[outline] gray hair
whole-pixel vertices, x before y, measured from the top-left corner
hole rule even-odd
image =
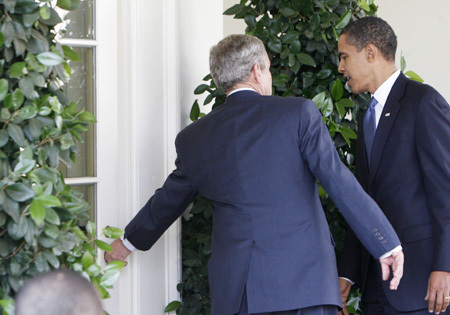
[[[215,83],[218,88],[225,92],[231,90],[235,84],[247,82],[249,78],[252,69],[255,64],[259,64],[262,70],[265,68],[265,61],[266,51],[263,42],[259,39],[253,36],[247,35],[229,35],[222,40],[216,45],[211,48],[210,53],[210,72]]]
[[[16,298],[16,303],[15,314],[18,315],[83,315],[104,315],[100,299],[96,291],[89,281],[73,271],[59,269],[38,275],[27,282],[24,287],[20,290]]]

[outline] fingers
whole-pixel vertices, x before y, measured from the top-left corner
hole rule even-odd
[[[388,279],[390,274],[390,270],[389,266],[390,266],[389,258],[387,258],[380,260],[380,261],[382,276],[383,281],[389,280]]]
[[[445,312],[450,303],[450,299],[446,299],[445,297],[449,297],[450,296],[450,292],[446,295],[441,291],[430,291],[432,292],[427,292],[427,296],[426,296],[425,300],[428,300],[429,303],[428,308],[429,312],[437,314]]]
[[[393,272],[392,277],[390,284],[390,290],[397,290],[398,286],[403,275],[403,268],[404,260],[403,251],[398,252],[394,253],[389,257],[381,259],[380,260],[381,269],[382,273],[382,278],[384,281],[388,280],[390,273],[390,266]]]
[[[444,300],[444,296],[442,291],[438,291],[436,295],[435,306],[435,310],[434,308],[435,314],[439,314],[442,311],[443,307]]]
[[[444,297],[444,302],[442,307],[441,312],[445,312],[447,309],[450,303],[450,291],[448,291],[446,295]]]
[[[120,239],[117,239],[111,243],[111,247],[113,248],[113,251],[109,252],[105,252],[104,257],[105,261],[108,263],[113,261],[117,261],[117,260],[126,262],[124,263],[126,267],[127,263],[125,260],[127,257],[131,252],[125,247]]]
[[[393,253],[392,257],[393,259],[392,269],[393,271],[393,277],[390,283],[390,289],[393,290],[397,290],[398,286],[403,275],[404,256],[402,251],[401,251],[397,253]]]

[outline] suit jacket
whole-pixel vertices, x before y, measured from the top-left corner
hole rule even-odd
[[[361,118],[359,124],[356,159],[356,175],[361,184],[379,205],[395,229],[401,240],[405,256],[404,274],[397,291],[388,290],[388,282],[383,283],[384,291],[391,305],[398,310],[403,312],[426,308],[429,302],[424,301],[427,290],[430,271],[450,271],[450,107],[440,94],[430,86],[412,81],[400,74],[391,91],[384,107],[374,139],[369,168],[364,143],[364,130]],[[348,233],[339,268],[340,275],[357,281],[364,289],[369,259],[368,253],[362,248],[352,233]],[[373,292],[364,292],[364,296]]]
[[[229,315],[238,313],[243,293],[246,288],[249,313],[255,313],[288,310],[326,304],[341,305],[333,242],[318,195],[317,178],[331,196],[357,234],[376,258],[400,244],[392,228],[373,200],[367,195],[348,169],[341,163],[319,111],[313,102],[305,99],[262,96],[252,91],[241,91],[229,96],[222,105],[181,131],[176,140],[177,155],[176,169],[126,228],[125,237],[138,249],[147,250],[185,209],[198,193],[211,200],[213,216],[212,255],[208,265],[212,304],[212,314]],[[384,236],[383,240],[378,240],[377,232]]]

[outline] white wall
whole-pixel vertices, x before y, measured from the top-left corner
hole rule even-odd
[[[450,20],[447,13],[450,12],[450,1],[446,0],[435,0],[431,1],[423,0],[376,0],[375,2],[379,7],[377,15],[387,21],[393,28],[397,36],[399,44],[398,51],[404,54],[407,64],[406,70],[412,70],[419,74],[426,82],[436,88],[450,103],[450,86],[448,82],[448,74],[450,71],[450,37],[448,33],[450,29]]]
[[[450,71],[450,37],[448,33],[450,29],[450,18],[448,18],[448,12],[450,12],[450,0],[374,0],[379,7],[377,15],[387,21],[393,28],[398,38],[399,45],[398,52],[403,52],[407,63],[407,70],[412,70],[419,74],[426,82],[436,88],[450,103],[450,84],[448,84],[448,74]],[[228,16],[224,16],[224,35],[245,32],[245,23],[241,20],[235,20]],[[223,0],[225,10],[238,3],[240,0]],[[397,63],[400,68],[400,58],[398,55]]]

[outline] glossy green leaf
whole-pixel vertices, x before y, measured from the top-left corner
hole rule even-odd
[[[62,47],[64,54],[65,57],[70,60],[75,61],[81,61],[81,59],[78,54],[77,54],[75,50],[74,51],[71,47],[64,45]]]
[[[179,309],[181,305],[181,302],[177,301],[173,301],[171,302],[165,307],[164,312],[170,312],[175,311]]]
[[[54,269],[58,269],[60,266],[60,264],[58,258],[52,253],[47,251],[43,251],[45,252],[42,252],[43,255],[50,264]]]
[[[401,67],[400,69],[403,73],[406,68],[406,61],[404,57],[403,53],[401,53],[401,58],[400,63]]]
[[[53,239],[57,239],[60,233],[59,227],[55,225],[47,224],[46,223],[44,230],[44,232],[45,234]]]
[[[292,17],[298,14],[297,13],[297,12],[291,8],[287,7],[280,9],[281,14],[282,14],[287,17]]]
[[[89,123],[96,123],[97,121],[94,115],[91,113],[87,111],[84,111],[79,117],[81,121]]]
[[[320,70],[317,74],[316,78],[320,80],[322,80],[328,78],[332,73],[332,71],[328,69],[322,69],[324,70]]]
[[[121,229],[113,227],[108,227],[104,229],[103,228],[103,233],[107,238],[114,239],[120,238],[123,234],[123,232]]]
[[[102,276],[101,281],[100,283],[105,286],[112,286],[118,279],[120,275],[120,272],[118,271],[108,271]]]
[[[66,150],[75,145],[75,143],[71,134],[70,133],[66,133],[61,137],[60,142],[61,140],[61,150]]]
[[[2,205],[3,206],[3,210],[16,222],[18,222],[20,217],[19,206],[18,202],[15,201],[7,196],[4,196],[4,201]]]
[[[42,222],[43,222],[46,215],[46,210],[44,205],[43,202],[36,199],[35,199],[31,202],[30,207],[30,212],[31,216],[35,222],[38,227]]]
[[[96,228],[96,224],[94,222],[90,221],[88,221],[86,225],[86,230],[90,236],[95,236],[96,234],[97,229]]]
[[[0,47],[3,46],[4,40],[4,36],[2,32],[0,32]]]
[[[84,269],[88,269],[94,262],[94,258],[91,253],[89,253],[88,251],[83,254],[82,259],[81,261],[84,268]]]
[[[41,195],[35,198],[35,200],[39,200],[45,207],[58,207],[62,206],[60,199],[53,195],[47,195],[43,194],[45,195]]]
[[[299,39],[295,39],[290,45],[289,47],[290,49],[290,53],[292,54],[296,54],[300,53],[301,49],[301,44]]]
[[[209,86],[205,84],[200,84],[202,85],[197,86],[195,90],[194,89],[194,94],[197,95],[202,94],[209,89]]]
[[[291,44],[294,40],[298,40],[301,34],[300,33],[300,32],[293,30],[291,30],[287,32],[282,39],[283,43],[287,44]]]
[[[16,144],[22,147],[23,146],[25,145],[25,139],[24,134],[22,128],[21,128],[17,125],[10,123],[8,126],[8,132],[9,136],[13,139]]]
[[[0,147],[3,147],[9,140],[9,136],[8,132],[4,130],[0,130]]]
[[[6,192],[11,199],[18,202],[22,202],[27,200],[33,197],[34,195],[34,191],[26,185],[21,183],[15,183],[6,187]]]
[[[21,90],[17,88],[12,94],[9,94],[5,97],[4,102],[5,106],[8,108],[12,108],[16,109],[20,107],[23,103],[25,99],[25,98]]]
[[[2,307],[3,311],[3,315],[14,315],[15,308],[14,306],[15,304],[13,299],[11,298],[7,299],[4,299],[0,300],[0,306]]]
[[[107,243],[100,240],[95,240],[95,243],[98,248],[104,251],[111,252],[113,251],[113,247],[112,249],[111,245],[107,244]]]
[[[338,78],[334,83],[331,90],[331,94],[332,98],[336,101],[340,100],[343,96],[344,90],[342,83]]]
[[[50,19],[51,15],[49,8],[47,5],[43,5],[45,6],[41,6],[39,12],[41,18],[45,20],[46,20]]]
[[[51,52],[45,52],[37,55],[36,57],[40,63],[46,66],[55,66],[60,64],[64,62],[64,59],[59,55],[55,53]]]
[[[27,120],[32,118],[36,116],[37,115],[37,111],[35,107],[31,105],[26,105],[28,106],[24,106],[19,112],[18,116],[24,120]]]
[[[5,79],[0,79],[0,101],[3,101],[8,92],[9,85],[7,80]]]
[[[2,108],[0,112],[0,118],[5,121],[10,119],[11,118],[11,114],[7,107],[3,108]]]
[[[45,221],[46,221],[55,225],[60,225],[60,218],[56,211],[51,208],[46,208]]]
[[[366,1],[362,0],[363,1],[358,1],[359,6],[363,9],[368,12],[371,10],[369,5]]]
[[[105,272],[114,271],[120,271],[124,266],[125,268],[125,262],[116,260],[118,261],[113,261],[109,263],[108,264],[105,268]]]
[[[298,60],[303,64],[308,65],[314,67],[316,67],[316,64],[313,58],[309,55],[305,53],[301,53],[297,55]]]
[[[13,172],[22,173],[27,173],[33,169],[36,165],[36,161],[35,160],[30,160],[26,159],[19,161],[16,165]]]
[[[190,113],[190,117],[191,121],[194,121],[198,119],[200,114],[200,108],[197,100],[196,99],[191,109]]]
[[[324,101],[323,107],[321,109],[322,115],[325,117],[327,117],[331,115],[333,111],[333,107],[334,108],[332,99],[328,98]]]
[[[268,47],[272,52],[276,53],[280,53],[281,51],[282,44],[280,39],[274,36],[271,36],[268,41]]]
[[[22,92],[27,99],[32,99],[37,98],[39,97],[38,93],[34,90],[34,82],[33,78],[27,76],[22,78],[21,78],[19,82],[19,87]]]
[[[320,109],[324,106],[325,96],[326,98],[326,93],[325,91],[316,95],[312,100],[316,105],[318,109]]]
[[[234,15],[241,12],[244,8],[245,10],[245,6],[241,4],[236,4],[231,7],[223,12],[224,15]]]
[[[357,134],[351,129],[346,127],[341,127],[339,130],[340,133],[351,139],[355,139],[357,138]]]
[[[335,26],[335,29],[340,30],[346,26],[350,21],[352,15],[352,11],[350,10],[349,10],[343,15],[342,15],[338,21]]]
[[[26,234],[28,226],[27,222],[27,218],[21,215],[18,221],[19,222],[10,221],[8,225],[8,233],[11,237],[12,239],[17,240],[21,239]]]
[[[16,62],[11,66],[10,71],[10,77],[14,77],[17,78],[21,77],[26,74],[27,74],[28,70],[27,72],[26,63],[24,62]]]
[[[418,74],[413,71],[408,71],[404,74],[412,80],[419,82],[424,82],[424,81]]]
[[[17,1],[16,5],[14,8],[14,12],[17,14],[25,14],[33,12],[34,10],[38,8],[39,5],[40,4],[33,0],[20,0],[22,1]]]

